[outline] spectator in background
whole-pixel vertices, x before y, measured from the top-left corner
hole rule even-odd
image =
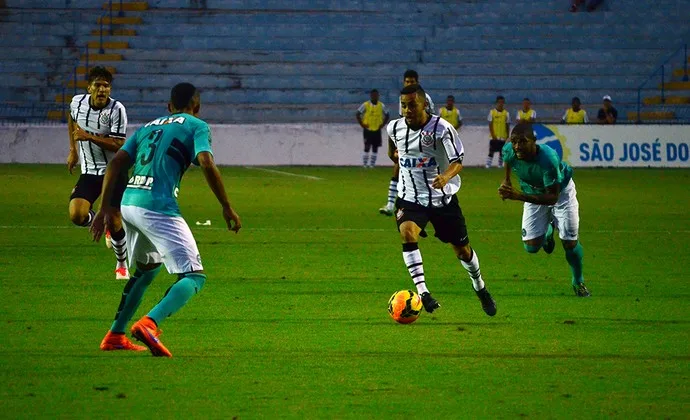
[[[358,109],[356,114],[356,118],[358,122],[363,129],[364,147],[362,158],[363,167],[374,167],[376,163],[378,148],[382,145],[381,128],[389,121],[389,112],[383,103],[379,101],[379,94],[378,90],[374,89],[370,91],[370,100],[363,103]]]
[[[488,116],[490,135],[489,153],[487,158],[486,165],[487,169],[491,167],[494,153],[498,152],[498,166],[503,167],[502,150],[510,131],[510,116],[507,110],[504,109],[505,103],[505,98],[502,96],[497,96],[496,101],[495,108],[491,109]]]
[[[586,6],[586,11],[591,12],[595,10],[602,4],[604,0],[591,0]],[[577,11],[579,6],[581,5],[585,5],[586,1],[587,0],[572,0],[570,10],[571,12],[575,12]]]
[[[599,124],[615,124],[617,119],[618,114],[616,108],[612,106],[612,101],[611,96],[607,95],[603,97],[603,107],[599,109],[598,113],[597,118]]]
[[[581,109],[581,103],[579,97],[574,97],[572,100],[572,107],[567,109],[565,113],[562,118],[562,122],[568,124],[585,124],[589,123],[588,117],[586,111],[583,109]]]
[[[531,108],[531,102],[529,98],[524,98],[522,105],[523,105],[522,110],[518,110],[516,114],[516,124],[525,123],[534,123],[536,120],[536,111]]]
[[[461,113],[460,115],[459,111],[455,106],[455,100],[454,96],[450,95],[447,98],[446,106],[440,109],[440,117],[451,124],[458,132],[463,123]]]

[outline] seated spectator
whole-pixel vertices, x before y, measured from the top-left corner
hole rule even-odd
[[[616,108],[612,106],[612,101],[611,96],[607,95],[603,97],[603,107],[599,109],[598,113],[597,118],[599,124],[615,124],[617,119],[617,112]]]
[[[574,97],[571,103],[572,107],[567,109],[561,120],[563,123],[570,124],[584,124],[589,123],[588,117],[586,111],[583,109],[581,109],[581,103],[579,97]]]
[[[596,10],[603,2],[603,0],[591,0],[586,6],[586,10],[589,12]],[[577,11],[579,6],[581,5],[585,5],[586,1],[587,0],[572,0],[570,11],[572,12],[576,12]]]

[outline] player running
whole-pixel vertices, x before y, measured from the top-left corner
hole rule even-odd
[[[536,145],[536,139],[530,123],[522,123],[515,126],[508,143],[504,146],[502,152],[505,165],[505,178],[499,189],[499,194],[502,199],[524,201],[522,224],[522,237],[525,249],[530,253],[537,253],[541,247],[548,254],[552,253],[555,247],[554,234],[554,227],[558,228],[559,234],[565,253],[566,259],[572,271],[572,284],[575,294],[580,297],[589,297],[590,293],[584,283],[583,272],[583,249],[578,240],[579,222],[579,205],[576,195],[575,183],[572,179],[573,171],[569,165],[561,160],[556,152],[547,145]],[[511,184],[511,170],[517,175],[522,191],[516,190]]]
[[[200,96],[195,87],[188,83],[181,83],[173,87],[168,108],[171,115],[148,122],[129,138],[108,166],[103,184],[103,199],[100,211],[95,217],[91,229],[95,241],[99,240],[106,225],[112,224],[116,211],[109,199],[114,195],[116,179],[133,164],[133,172],[122,200],[122,214],[128,240],[131,245],[130,261],[136,262],[136,271],[124,288],[120,304],[113,323],[99,347],[103,350],[146,350],[132,343],[124,336],[125,328],[137,309],[146,290],[160,270],[162,262],[170,274],[178,274],[178,280],[168,290],[163,298],[151,311],[132,326],[131,332],[134,337],[145,344],[154,356],[173,357],[158,337],[160,323],[183,307],[191,297],[200,291],[206,280],[197,245],[190,229],[181,215],[177,201],[182,176],[192,163],[200,166],[209,185],[222,207],[222,213],[229,229],[238,232],[241,227],[241,220],[229,203],[221,177],[212,155],[210,130],[206,123],[196,117],[200,108]]]
[[[398,162],[394,160],[393,174],[389,183],[389,187],[387,201],[386,205],[379,209],[379,213],[389,216],[392,216],[395,209],[394,205],[398,192],[397,188],[399,175],[399,169]],[[409,69],[404,73],[403,80],[403,87],[411,85],[419,85],[419,74],[414,70]],[[429,94],[425,94],[426,96],[427,105],[426,112],[430,114],[435,114],[435,106]],[[399,116],[403,118],[403,112],[402,105],[399,103]]]
[[[436,237],[444,243],[450,243],[456,255],[472,280],[473,286],[486,314],[493,317],[496,313],[496,304],[487,290],[481,275],[478,257],[470,245],[465,221],[456,196],[461,184],[459,174],[463,167],[464,148],[453,126],[439,117],[426,112],[427,103],[425,93],[420,85],[411,85],[402,89],[400,99],[404,117],[390,122],[387,127],[389,142],[389,157],[399,162],[400,170],[396,220],[402,241],[403,258],[427,312],[431,312],[440,307],[439,303],[432,297],[426,285],[421,253],[418,246],[419,236],[426,236],[423,230],[429,221],[434,227]]]
[[[99,197],[107,164],[122,145],[126,137],[127,117],[125,107],[119,102],[110,97],[113,75],[104,67],[94,67],[89,73],[87,93],[73,96],[70,106],[70,117],[68,121],[70,148],[67,162],[69,174],[81,159],[81,175],[71,194],[69,205],[69,216],[74,225],[87,227],[91,225],[94,215],[93,204]],[[107,244],[113,248],[117,261],[115,272],[117,279],[129,279],[126,241],[119,210],[120,202],[127,183],[127,174],[123,173],[118,179],[110,204],[118,211],[114,212],[112,227]]]

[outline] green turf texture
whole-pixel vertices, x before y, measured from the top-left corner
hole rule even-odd
[[[465,169],[459,198],[487,285],[498,304],[498,314],[492,319],[483,314],[468,277],[448,247],[431,237],[420,242],[428,285],[443,307],[410,325],[398,325],[389,318],[386,302],[394,291],[413,287],[403,263],[394,219],[376,213],[385,200],[390,168],[271,168],[323,179],[315,179],[242,168],[221,168],[227,190],[245,226],[238,235],[223,230],[221,210],[198,169],[188,171],[180,192],[181,208],[197,240],[208,277],[205,288],[186,307],[162,324],[162,340],[175,356],[171,359],[153,358],[148,353],[102,352],[97,348],[116,310],[124,282],[114,280],[112,251],[90,241],[85,229],[72,227],[67,216],[68,195],[78,176],[69,176],[64,166],[0,165],[0,337],[0,411],[3,417],[250,418],[687,418],[690,406],[689,170],[575,170],[581,219],[581,239],[585,252],[585,280],[593,295],[590,299],[575,298],[560,242],[552,255],[525,253],[520,238],[522,204],[498,199],[501,170]],[[136,318],[148,311],[175,279],[164,271],[149,288]],[[212,227],[196,227],[195,221],[212,220]]]

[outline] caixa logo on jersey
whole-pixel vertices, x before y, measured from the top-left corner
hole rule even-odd
[[[399,163],[400,167],[407,168],[425,168],[436,167],[437,163],[434,157],[422,157],[420,158],[400,158]]]

